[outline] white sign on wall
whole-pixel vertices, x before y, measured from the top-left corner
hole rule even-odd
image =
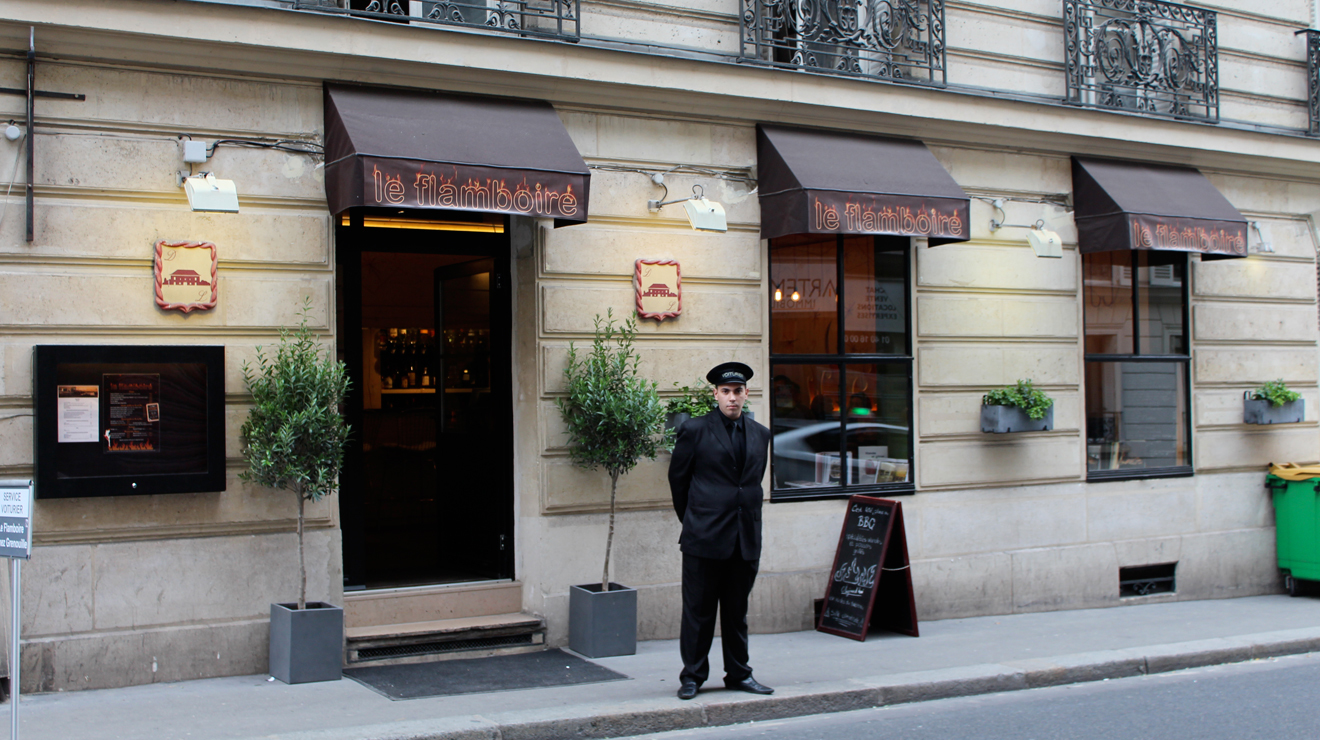
[[[9,480],[0,482],[0,557],[29,559],[31,550],[32,484],[30,480]]]

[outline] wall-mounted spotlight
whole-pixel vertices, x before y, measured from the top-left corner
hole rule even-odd
[[[183,185],[192,211],[209,212],[226,212],[237,213],[239,209],[238,197],[234,180],[217,179],[212,173],[206,172],[183,178]]]
[[[1044,228],[1045,224],[1044,220],[1038,219],[1034,225],[1010,224],[1000,220],[992,218],[990,224],[992,233],[1002,228],[1028,228],[1027,240],[1037,257],[1050,258],[1062,258],[1062,242],[1058,233]],[[992,202],[992,206],[1000,213],[1004,213],[1002,199],[997,199]]]
[[[1052,258],[1062,258],[1062,242],[1058,233],[1044,228],[1045,224],[1043,220],[1037,220],[1035,224],[1031,226],[1005,223],[992,219],[991,224],[992,232],[1002,228],[1028,228],[1027,240],[1037,257]]]
[[[657,212],[665,205],[682,202],[692,228],[697,231],[720,232],[727,232],[727,220],[724,208],[720,203],[706,199],[701,185],[694,185],[692,197],[666,201],[660,200],[648,200],[647,205],[651,212]],[[655,184],[665,188],[666,196],[668,192],[661,173],[657,173],[650,178]]]
[[[1255,253],[1273,253],[1274,251],[1270,229],[1268,225],[1258,221],[1249,221],[1250,230],[1255,232],[1257,238],[1249,239],[1249,251]]]

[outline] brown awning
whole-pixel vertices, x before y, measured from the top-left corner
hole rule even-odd
[[[493,212],[555,218],[557,226],[587,221],[590,173],[554,109],[548,103],[439,94],[430,92],[325,84],[326,163],[325,182],[330,213],[337,214],[353,206],[371,206]]]
[[[839,132],[758,125],[758,174],[763,238],[810,233],[879,234],[928,237],[931,246],[969,240],[969,198],[922,142]]]
[[[1196,169],[1136,162],[1072,157],[1073,194],[1080,252],[1085,253],[1140,249],[1200,252],[1203,260],[1247,256],[1247,222],[1237,209]]]

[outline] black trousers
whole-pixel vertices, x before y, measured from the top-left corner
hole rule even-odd
[[[751,676],[753,671],[749,665],[747,612],[749,595],[759,568],[759,561],[747,561],[736,557],[725,560],[714,560],[684,554],[682,572],[683,607],[680,638],[680,652],[684,666],[680,676],[681,681],[691,680],[701,685],[708,679],[710,669],[708,656],[714,636],[717,606],[720,618],[721,638],[726,682],[739,682]]]

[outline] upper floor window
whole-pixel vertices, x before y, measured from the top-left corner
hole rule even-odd
[[[908,287],[910,239],[906,237],[874,236],[802,235],[770,240],[771,297],[770,406],[772,432],[772,499],[849,495],[864,490],[911,491],[912,435],[911,431],[912,373]]]
[[[1078,104],[1172,117],[1217,121],[1219,117],[1217,50],[1217,13],[1192,6],[1149,0],[1064,0],[1064,12],[1067,101]]]
[[[944,0],[908,0],[904,2],[872,2],[868,0],[740,0],[741,55],[747,61],[820,72],[889,80],[943,85],[946,81],[944,27]]]
[[[1308,93],[1307,102],[1309,123],[1308,130],[1309,135],[1320,135],[1320,31],[1312,29],[1296,32],[1304,35],[1307,49],[1308,71]]]
[[[336,0],[294,0],[294,9],[337,13],[408,24],[425,25],[434,24],[480,28],[532,36],[579,39],[580,0],[349,0],[346,4]]]
[[[1089,479],[1191,474],[1191,435],[1189,405],[1189,379],[1187,259],[1186,253],[1138,250],[1083,254],[1085,335],[1085,393]]]

